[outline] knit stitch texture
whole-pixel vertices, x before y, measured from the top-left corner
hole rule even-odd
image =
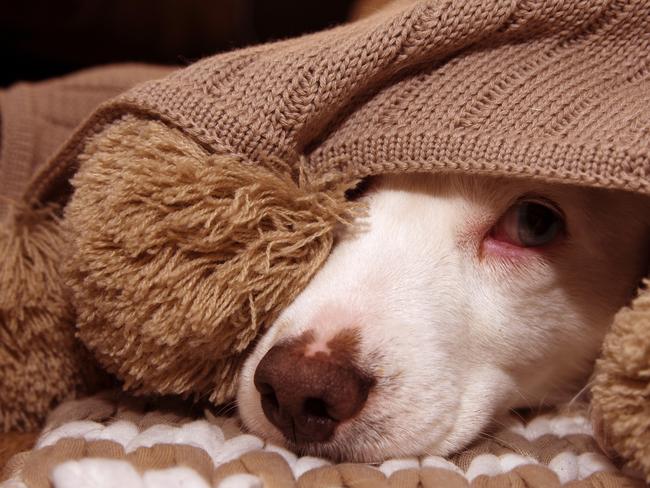
[[[648,172],[650,113],[649,67],[650,57],[650,4],[644,0],[491,0],[445,0],[393,5],[369,17],[329,31],[207,58],[166,78],[142,84],[101,108],[78,135],[96,129],[126,112],[149,114],[181,128],[215,153],[225,153],[253,163],[273,156],[291,164],[303,159],[314,174],[353,176],[380,172],[454,170],[492,174],[518,175],[650,193]],[[46,191],[49,181],[65,171],[78,147],[73,143],[35,184],[36,196]]]

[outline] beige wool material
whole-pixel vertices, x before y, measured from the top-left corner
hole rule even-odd
[[[349,185],[306,182],[300,175],[295,182],[281,161],[268,161],[264,168],[241,164],[227,155],[212,155],[177,129],[170,129],[158,121],[140,121],[129,115],[89,141],[80,159],[82,165],[72,181],[76,191],[66,209],[66,226],[70,235],[66,271],[75,311],[78,335],[106,369],[123,380],[125,388],[143,393],[170,394],[207,398],[217,404],[233,399],[239,370],[252,341],[304,287],[330,252],[336,226],[350,221],[357,207],[342,197]]]
[[[440,0],[394,3],[372,15],[329,31],[207,58],[167,77],[141,84],[99,107],[30,183],[23,195],[24,212],[13,213],[15,219],[55,202],[65,206],[60,224],[66,244],[46,261],[52,280],[65,275],[67,297],[73,306],[79,335],[102,365],[135,391],[175,393],[220,401],[232,396],[238,362],[249,343],[296,294],[329,252],[333,227],[351,214],[343,194],[360,176],[407,171],[449,171],[522,177],[650,194],[650,2],[638,0]],[[647,316],[644,290],[630,308],[620,312],[596,374],[600,376],[593,403],[603,422],[607,441],[650,479],[650,443],[645,442],[650,359],[628,344],[650,344]],[[201,309],[209,292],[200,285],[210,278],[227,306]],[[12,332],[20,335],[35,328],[27,312]],[[285,236],[279,261],[272,260],[276,232]],[[4,276],[11,276],[28,261],[19,253]],[[3,302],[8,315],[23,306],[17,296]],[[14,418],[16,406],[0,403],[3,418]],[[267,253],[266,269],[258,257],[256,249]],[[0,245],[15,239],[11,229]],[[304,231],[314,224],[325,232]]]
[[[0,112],[2,120],[0,127],[0,221],[6,215],[9,201],[19,201],[30,179],[52,156],[68,138],[75,128],[101,103],[117,95],[138,83],[167,75],[173,68],[134,64],[126,64],[107,67],[94,68],[56,79],[35,83],[18,83],[5,90],[0,90]]]
[[[649,192],[648,166],[650,103],[647,87],[650,38],[649,16],[650,6],[646,0],[539,0],[520,2],[509,0],[448,0],[399,3],[351,24],[320,33],[207,58],[165,78],[142,84],[101,108],[78,134],[76,142],[125,113],[148,114],[180,128],[214,153],[228,154],[253,163],[273,156],[293,165],[303,158],[313,174],[329,173],[343,177],[390,171],[462,170],[487,174],[533,176],[551,180]],[[60,172],[65,173],[80,145],[72,144],[31,187],[37,199]]]
[[[21,83],[0,92],[0,269],[0,431],[35,429],[51,407],[75,392],[80,392],[98,381],[95,363],[84,347],[75,337],[75,312],[65,286],[60,267],[67,244],[61,224],[61,202],[70,186],[64,180],[61,192],[53,192],[53,198],[33,209],[26,205],[22,195],[30,180],[74,130],[100,103],[143,81],[168,74],[172,68],[129,64],[91,69],[57,79],[36,83]]]

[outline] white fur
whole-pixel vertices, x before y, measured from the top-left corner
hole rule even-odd
[[[321,270],[265,334],[243,368],[238,396],[240,413],[249,430],[283,444],[282,434],[264,417],[252,379],[258,362],[276,342],[311,331],[315,334],[314,350],[326,349],[328,341],[344,328],[357,328],[361,334],[359,366],[377,379],[364,408],[356,417],[339,425],[331,442],[304,447],[304,452],[357,461],[374,461],[392,456],[446,455],[464,447],[510,408],[556,403],[568,399],[584,384],[615,312],[627,303],[645,269],[647,248],[647,200],[631,194],[512,179],[417,174],[378,177],[365,197],[369,214],[341,232],[337,244]],[[486,251],[484,238],[508,208],[521,196],[532,193],[555,201],[566,215],[567,237],[551,250],[523,249],[514,256]]]

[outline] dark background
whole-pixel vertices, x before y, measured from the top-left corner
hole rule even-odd
[[[185,65],[210,54],[252,44],[294,36],[323,29],[343,22],[349,13],[354,0],[38,0],[3,1],[0,17],[0,49],[1,57],[0,86],[6,86],[18,80],[38,80],[60,75],[86,67],[115,62],[133,61],[177,65]]]

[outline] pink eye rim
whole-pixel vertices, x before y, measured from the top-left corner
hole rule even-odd
[[[542,249],[552,245],[567,235],[566,217],[559,206],[550,199],[536,195],[524,195],[511,204],[491,229],[486,237],[495,242],[522,249]]]

